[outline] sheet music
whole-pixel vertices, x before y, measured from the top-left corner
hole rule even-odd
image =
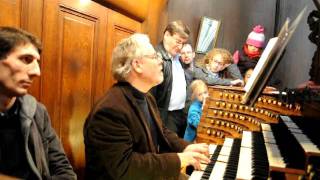
[[[252,75],[249,79],[244,89],[246,92],[243,97],[241,101],[242,104],[247,104],[250,106],[252,106],[258,98],[260,94],[263,90],[266,84],[279,61],[282,54],[287,44],[302,18],[306,10],[306,6],[299,14],[290,26],[289,25],[290,20],[288,18],[282,27],[276,39],[273,38],[269,40],[268,44],[261,57],[258,62],[257,66],[254,70]]]
[[[253,86],[256,79],[260,76],[261,72],[265,67],[270,59],[271,60],[273,59],[268,58],[270,54],[270,53],[275,46],[276,42],[278,41],[278,37],[274,37],[269,40],[267,45],[260,58],[257,64],[254,69],[252,74],[245,86],[244,89],[247,92]]]

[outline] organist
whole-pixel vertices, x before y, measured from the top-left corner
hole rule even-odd
[[[180,169],[188,165],[192,165],[196,169],[200,169],[200,161],[209,162],[208,156],[208,145],[204,144],[190,144],[180,138],[173,132],[163,126],[155,100],[148,92],[153,87],[157,85],[163,81],[162,65],[162,61],[150,43],[148,36],[141,34],[135,34],[126,39],[122,40],[113,51],[112,68],[113,77],[118,81],[96,105],[92,110],[87,119],[84,128],[85,149],[86,157],[86,179],[148,179],[152,180],[157,179],[176,179],[181,178]]]

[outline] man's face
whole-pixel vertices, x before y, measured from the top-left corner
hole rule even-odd
[[[161,55],[157,54],[153,47],[150,43],[147,43],[144,50],[143,49],[143,54],[141,60],[141,78],[148,84],[152,85],[152,87],[153,87],[159,84],[163,81],[162,62],[162,60]]]
[[[40,76],[40,70],[38,62],[40,58],[40,56],[36,48],[31,44],[24,44],[19,46],[18,46],[4,59],[0,60],[0,93],[10,97],[17,96],[21,96],[26,94],[28,89],[31,85],[34,77]]]
[[[173,55],[173,57],[180,53],[181,50],[184,43],[186,43],[187,39],[182,37],[179,35],[175,33],[172,36],[167,30],[164,35],[164,44],[165,48],[172,57]]]
[[[180,58],[182,62],[186,64],[190,64],[193,60],[195,56],[195,54],[192,50],[192,48],[190,44],[185,44],[181,50],[181,58]]]

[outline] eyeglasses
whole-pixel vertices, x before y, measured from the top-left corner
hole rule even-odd
[[[162,57],[160,53],[155,53],[151,55],[142,55],[142,57],[145,57],[151,59],[155,59],[160,60],[158,59],[162,60]]]
[[[176,45],[181,45],[182,46],[186,43],[187,39],[183,38],[177,34],[173,34],[171,37],[173,41],[174,41]]]
[[[213,59],[212,62],[213,62],[218,66],[224,66],[225,65],[224,62],[220,62],[219,60]]]

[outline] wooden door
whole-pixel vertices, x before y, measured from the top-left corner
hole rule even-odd
[[[97,4],[90,1],[68,0],[44,0],[44,7],[43,44],[44,48],[42,56],[41,100],[47,107],[52,119],[52,123],[62,141],[64,147],[67,155],[77,173],[81,178],[83,171],[85,158],[84,154],[83,129],[83,125],[96,97],[100,96],[103,91],[104,73],[104,67],[106,66],[105,57],[107,26],[107,9]]]
[[[107,62],[106,66],[105,77],[106,77],[104,85],[104,89],[109,89],[115,81],[112,76],[111,71],[111,62],[112,52],[117,43],[124,38],[125,38],[137,32],[141,32],[141,27],[142,23],[134,20],[117,12],[110,10],[109,9],[108,20],[108,27],[107,48]]]

